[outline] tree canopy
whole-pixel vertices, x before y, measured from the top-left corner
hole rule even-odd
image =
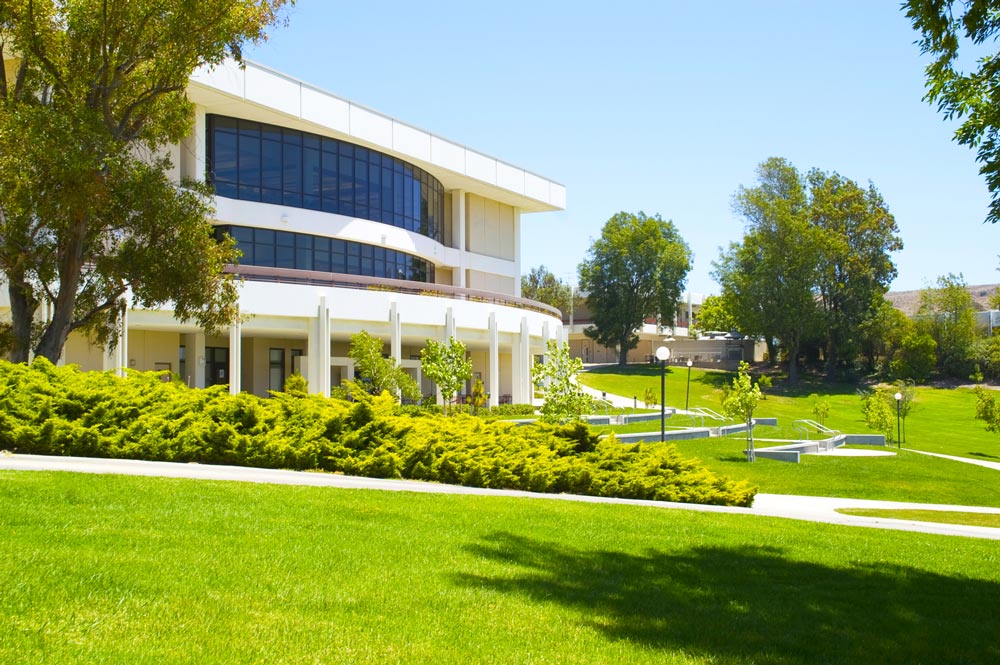
[[[737,189],[732,208],[745,222],[743,241],[731,244],[714,264],[713,276],[722,288],[722,299],[738,330],[767,340],[770,360],[775,361],[778,342],[786,357],[790,381],[796,381],[799,352],[805,342],[822,342],[829,371],[851,366],[862,347],[861,325],[878,311],[879,302],[896,273],[890,254],[902,248],[895,221],[874,185],[863,188],[845,177],[813,169],[805,177],[783,158],[769,158],[757,168],[757,186]]]
[[[362,331],[351,336],[348,355],[354,362],[356,377],[355,384],[363,386],[366,392],[373,395],[379,395],[384,392],[416,400],[421,396],[419,387],[411,376],[391,358],[384,356],[384,342],[366,331]]]
[[[421,362],[423,374],[436,383],[445,402],[445,414],[455,395],[472,376],[472,361],[467,356],[466,346],[452,336],[447,344],[430,339],[426,339],[426,345],[421,351]]]
[[[4,330],[12,360],[26,361],[31,350],[55,362],[71,332],[78,330],[105,344],[118,335],[118,315],[129,297],[134,305],[149,308],[170,302],[178,320],[193,319],[211,331],[236,317],[237,289],[222,269],[238,257],[233,244],[212,239],[210,191],[194,183],[172,183],[165,174],[172,165],[163,148],[189,134],[194,110],[184,91],[195,68],[240,55],[242,44],[263,40],[290,0],[133,0],[124,3],[93,0],[5,0],[0,7],[0,271],[7,282],[12,315]],[[51,311],[38,325],[36,313],[46,303]]]
[[[521,277],[521,296],[533,300],[547,304],[558,309],[564,314],[568,314],[571,304],[572,291],[570,286],[558,278],[542,264],[536,268],[532,268],[528,274]]]
[[[586,301],[593,317],[593,326],[586,331],[587,335],[604,346],[619,349],[619,365],[626,365],[628,351],[638,344],[637,331],[646,319],[659,316],[661,323],[672,325],[693,256],[672,221],[664,220],[658,215],[648,216],[641,212],[637,214],[619,212],[607,221],[600,237],[591,244],[586,260],[579,265],[580,289],[587,293]]]
[[[945,118],[963,120],[953,136],[956,142],[976,149],[981,174],[985,176],[992,198],[986,221],[994,223],[1000,220],[1000,106],[997,102],[1000,97],[1000,54],[994,53],[981,56],[974,61],[976,66],[965,72],[962,67],[972,62],[966,51],[978,54],[986,47],[995,43],[1000,30],[1000,0],[964,0],[957,2],[938,0],[908,0],[902,4],[914,28],[922,34],[918,42],[921,52],[934,58],[925,70],[927,92],[924,99],[938,108]]]

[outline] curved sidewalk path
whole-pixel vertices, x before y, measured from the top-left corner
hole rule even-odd
[[[267,483],[345,488],[514,497],[576,501],[594,503],[609,503],[723,513],[777,517],[836,524],[1000,540],[1000,528],[992,528],[852,516],[835,513],[836,508],[858,508],[947,510],[1000,514],[1000,508],[959,506],[768,494],[757,494],[753,508],[742,508],[558,494],[545,494],[511,490],[484,489],[416,481],[363,478],[335,474],[214,465],[10,454],[0,454],[0,470],[35,471],[56,471]]]

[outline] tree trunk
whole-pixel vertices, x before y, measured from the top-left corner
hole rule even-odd
[[[755,462],[755,450],[753,438],[753,422],[752,418],[747,418],[747,443],[748,447],[746,451],[748,462]]]
[[[773,367],[777,362],[777,347],[774,342],[774,338],[770,335],[766,335],[765,340],[768,356],[768,364]]]
[[[619,352],[618,366],[623,367],[627,366],[628,357],[628,353],[629,349],[624,345],[620,345]]]
[[[787,349],[789,357],[788,360],[788,381],[793,384],[798,382],[798,366],[799,342],[796,341],[788,345]]]
[[[11,309],[13,340],[13,347],[10,354],[10,361],[17,363],[27,363],[29,358],[33,317],[38,304],[31,293],[20,285],[18,279],[9,277],[8,292],[11,305]]]
[[[83,266],[83,248],[87,225],[86,216],[82,214],[74,223],[67,239],[67,244],[59,260],[59,291],[54,304],[53,316],[41,338],[35,352],[37,356],[44,357],[54,364],[57,363],[72,327],[76,304],[77,294]]]

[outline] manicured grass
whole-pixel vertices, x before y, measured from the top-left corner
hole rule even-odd
[[[949,388],[917,387],[911,412],[905,421],[905,446],[919,450],[1000,462],[1000,436],[986,431],[981,421],[975,420],[976,400],[974,392],[966,388]],[[871,432],[864,422],[856,385],[820,381],[807,377],[798,385],[790,387],[780,384],[766,393],[758,407],[757,416],[778,418],[779,428],[760,431],[762,437],[793,438],[797,435],[791,424],[796,419],[815,419],[809,394],[824,396],[832,408],[825,424],[832,429],[853,433]],[[642,396],[647,386],[659,393],[659,367],[637,364],[621,369],[614,366],[597,368],[579,375],[580,383],[615,394]],[[690,407],[702,406],[721,412],[722,387],[732,381],[733,373],[693,369],[691,373]],[[669,367],[667,371],[667,406],[684,408],[687,368]],[[676,416],[669,425],[690,425],[691,418]]]
[[[735,434],[726,439],[712,439],[675,442],[683,455],[697,458],[716,473],[757,485],[761,492],[991,506],[1000,506],[1000,471],[910,453],[903,449],[895,457],[836,457],[802,456],[800,465],[759,458],[753,465],[744,462],[745,434]],[[975,417],[975,396],[972,390],[919,387],[907,425],[906,447],[976,459],[1000,460],[1000,436],[987,432]],[[843,432],[870,433],[864,422],[855,386],[806,380],[793,388],[775,387],[758,406],[759,417],[778,417],[779,427],[760,426],[754,429],[759,448],[770,444],[759,439],[800,437],[791,426],[795,419],[813,419],[811,393],[823,395],[832,406],[826,425]],[[634,364],[623,371],[616,367],[600,368],[580,375],[580,381],[599,389],[631,394],[659,384],[659,368]],[[721,410],[721,386],[732,379],[733,374],[692,369],[691,405]],[[668,368],[668,406],[683,405],[687,368]],[[606,431],[630,432],[659,431],[659,422],[602,428]],[[667,420],[668,426],[700,426],[702,421],[679,415]]]
[[[995,663],[1000,657],[995,601],[1000,594],[1000,552],[993,541],[844,527],[760,517],[545,500],[436,495],[34,472],[0,473],[0,663],[135,662],[732,663]]]
[[[1000,514],[996,514],[950,511],[916,510],[850,509],[838,509],[837,512],[848,515],[865,516],[870,517],[940,523],[996,528],[1000,528]]]

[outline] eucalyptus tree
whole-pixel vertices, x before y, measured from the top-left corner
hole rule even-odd
[[[194,320],[210,331],[233,320],[236,314],[237,289],[222,269],[238,257],[233,242],[217,242],[212,238],[210,191],[188,182],[179,187],[165,175],[171,164],[163,149],[191,133],[193,106],[184,93],[193,70],[241,55],[242,45],[266,39],[266,31],[282,20],[282,9],[294,0],[129,0],[4,0],[0,5],[0,271],[7,283],[12,318],[6,325],[12,360],[27,361],[31,350],[55,362],[71,332],[78,330],[104,344],[118,335],[118,315],[128,294],[136,306],[151,307],[169,302],[179,320]],[[49,304],[50,316],[36,316],[42,303]]]
[[[693,256],[672,221],[664,220],[658,215],[648,216],[641,212],[637,214],[618,212],[606,222],[601,235],[590,247],[586,260],[579,267],[580,289],[587,293],[586,301],[593,318],[593,326],[584,331],[588,336],[604,346],[618,349],[620,366],[626,364],[629,350],[638,346],[637,332],[647,318],[660,317],[661,323],[673,325]]]
[[[815,292],[821,253],[821,240],[816,228],[810,223],[808,199],[804,180],[795,167],[782,158],[769,158],[757,168],[758,185],[751,188],[740,187],[734,196],[733,209],[745,222],[745,232],[741,242],[731,244],[713,265],[713,276],[722,288],[722,294],[740,330],[755,336],[763,336],[768,344],[769,357],[772,362],[777,358],[777,339],[787,359],[789,380],[795,382],[798,375],[797,359],[802,342],[817,334],[820,317]]]

